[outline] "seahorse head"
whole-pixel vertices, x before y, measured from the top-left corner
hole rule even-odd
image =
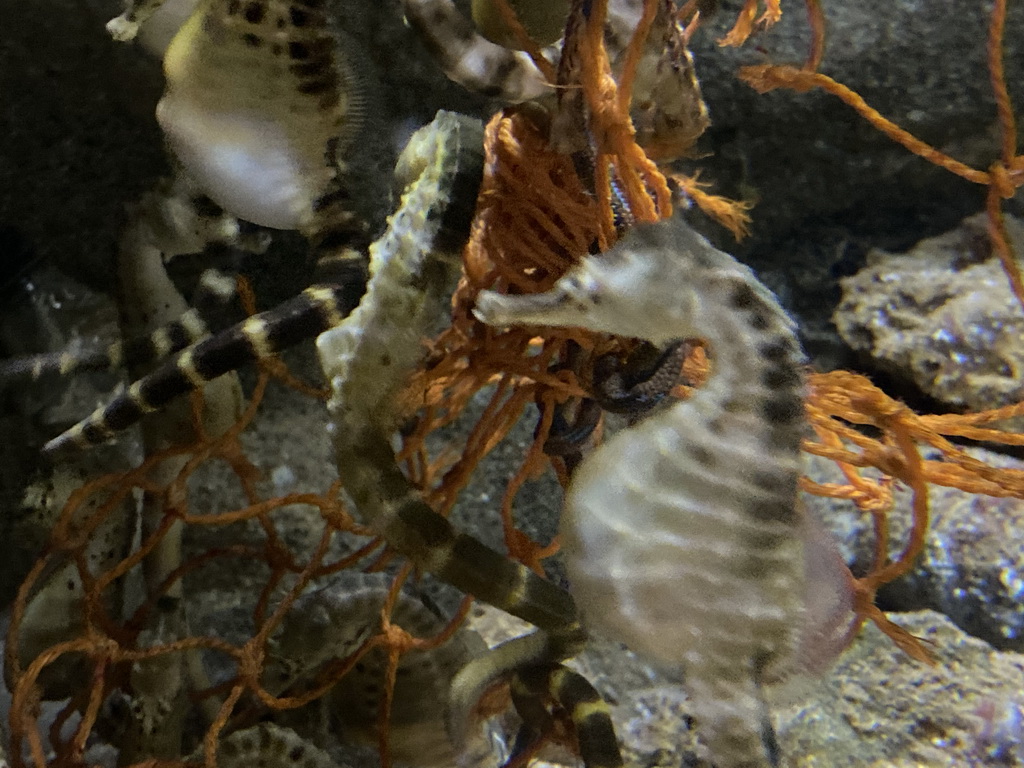
[[[687,274],[689,265],[697,265],[707,248],[699,247],[704,241],[686,225],[681,216],[668,221],[636,226],[622,240],[606,253],[586,259],[545,293],[527,296],[507,296],[485,291],[478,296],[475,311],[478,318],[487,323],[500,325],[527,324],[581,327],[592,331],[645,339],[659,345],[696,334],[701,310],[701,295],[690,283],[665,278],[670,276]]]

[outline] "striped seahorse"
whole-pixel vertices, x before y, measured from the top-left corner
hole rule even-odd
[[[583,327],[596,332],[641,338],[663,348],[675,340],[699,338],[709,345],[713,374],[694,396],[614,435],[581,463],[567,492],[560,536],[573,591],[587,626],[658,662],[682,667],[698,719],[719,768],[760,768],[779,764],[760,685],[794,655],[803,614],[807,526],[796,501],[803,419],[803,357],[792,320],[750,270],[714,248],[679,218],[633,228],[611,251],[586,260],[545,294],[513,296],[481,291],[475,313],[486,323]]]
[[[201,312],[187,313],[147,337],[90,354],[54,354],[0,363],[0,380],[117,366],[123,360],[140,363],[184,350],[171,365],[140,383],[43,448],[47,452],[102,442],[177,396],[233,369],[246,360],[276,352],[336,322],[355,306],[365,280],[365,248],[369,245],[368,228],[353,194],[351,146],[365,123],[365,89],[350,41],[331,18],[326,0],[129,0],[126,12],[107,26],[118,39],[129,40],[152,15],[163,8],[189,14],[170,42],[163,58],[167,86],[155,112],[176,164],[176,179],[138,210],[149,220],[133,224],[136,234],[147,230],[152,236],[134,243],[140,249],[158,249],[167,261],[178,253],[199,252],[208,242],[237,242],[239,218],[267,228],[300,231],[308,240],[329,283],[310,289],[269,317],[253,318],[246,327],[248,334],[211,337]],[[194,209],[196,200],[210,199],[226,214],[211,221]],[[221,231],[214,223],[232,224]],[[314,314],[315,321],[297,322]]]
[[[293,693],[312,683],[325,666],[355,654],[368,638],[381,632],[382,617],[394,578],[390,574],[345,571],[299,596],[268,645],[262,680],[267,690],[279,696],[286,691]],[[476,729],[462,745],[454,745],[445,729],[445,708],[437,704],[446,700],[451,679],[464,664],[487,649],[478,633],[461,626],[449,639],[434,648],[409,650],[400,657],[390,701],[388,736],[391,755],[397,762],[422,768],[493,763],[495,759],[483,728]],[[388,658],[387,648],[378,647],[369,651],[320,701],[333,731],[342,731],[347,741],[380,744],[379,722],[385,699]],[[448,619],[417,594],[403,588],[390,611],[390,621],[417,638],[432,638],[445,629]],[[294,722],[305,723],[315,718],[312,707],[298,711]]]
[[[322,750],[290,729],[281,727],[272,723],[267,722],[230,734],[217,747],[217,764],[219,768],[250,768],[255,765],[264,768],[347,768],[342,764],[335,762],[328,753]]]

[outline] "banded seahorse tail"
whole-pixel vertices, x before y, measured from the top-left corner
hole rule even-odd
[[[222,288],[225,277],[204,273],[200,280],[198,301],[193,299],[193,308],[187,310],[179,316],[148,334],[113,343],[102,349],[66,349],[62,351],[27,355],[0,360],[0,388],[23,381],[35,382],[52,375],[66,376],[81,372],[114,370],[121,367],[130,368],[149,364],[181,350],[210,335],[212,325],[209,318],[214,309],[228,300]]]
[[[458,589],[538,627],[538,631],[515,638],[470,661],[454,678],[448,703],[448,731],[455,745],[462,744],[468,735],[473,713],[484,691],[519,669],[572,657],[582,650],[587,640],[574,600],[565,590],[472,537],[457,531],[452,524],[422,501],[395,464],[393,451],[382,435],[376,433],[357,442],[364,458],[363,466],[351,466],[345,476],[400,495],[394,500],[368,499],[364,492],[356,498],[361,510],[376,509],[385,522],[375,522],[390,547],[410,559],[421,570],[429,572]],[[614,731],[609,718],[605,727]]]
[[[209,318],[235,295],[236,281],[213,268],[206,269],[201,276],[190,308],[177,314],[166,308],[179,300],[178,292],[166,283],[164,265],[179,255],[197,253],[213,242],[250,248],[255,244],[240,234],[237,220],[200,202],[200,193],[184,179],[177,177],[173,179],[162,179],[129,208],[129,220],[120,238],[118,268],[121,278],[120,294],[137,294],[153,300],[163,316],[176,315],[163,324],[153,319],[152,310],[144,310],[145,299],[122,301],[122,307],[134,308],[139,316],[134,322],[126,315],[122,316],[133,329],[121,327],[125,338],[102,349],[69,348],[62,351],[23,356],[0,361],[0,387],[20,381],[37,381],[48,375],[65,376],[84,371],[97,371],[148,365],[209,335]],[[156,265],[150,273],[144,267],[148,265]]]
[[[587,768],[620,768],[623,763],[607,703],[585,677],[561,664],[552,664],[531,667],[518,671],[512,680],[511,689],[513,700],[525,724],[532,721],[544,722],[544,716],[548,714],[545,702],[550,699],[562,710],[568,714],[573,723],[582,760]]]
[[[346,308],[345,314],[357,307],[365,291],[368,274],[366,251],[368,244],[368,228],[365,220],[355,212],[349,185],[339,178],[330,184],[330,189],[314,202],[314,216],[301,230],[308,240],[316,262],[315,277],[317,281],[344,288],[344,295],[339,297]]]
[[[331,427],[339,475],[359,514],[383,536],[390,547],[449,584],[536,625],[541,631],[511,642],[471,663],[455,679],[451,704],[452,739],[461,739],[481,691],[500,677],[524,665],[554,661],[576,654],[586,640],[572,599],[564,590],[457,530],[425,502],[397,465],[390,440],[395,428],[392,400],[422,355],[421,342],[449,312],[450,294],[461,271],[456,254],[467,237],[482,169],[482,134],[479,124],[442,111],[432,124],[414,135],[398,163],[396,176],[409,180],[399,208],[391,218],[388,234],[371,247],[371,278],[362,304],[341,326],[319,337],[317,345],[322,365],[331,382]]]
[[[78,372],[112,370],[120,365],[122,344],[115,343],[102,350],[80,351],[69,349],[60,352],[40,353],[8,358],[0,361],[0,388],[24,382],[36,382],[50,375],[65,375]]]
[[[709,244],[677,218],[635,228],[606,254],[588,259],[543,295],[513,297],[484,292],[478,297],[477,315],[487,323],[571,326],[647,340],[662,347],[677,339],[701,338],[710,345],[712,377],[692,398],[615,435],[580,464],[566,497],[561,539],[572,586],[587,625],[660,662],[682,665],[716,763],[723,768],[760,768],[773,765],[772,749],[762,739],[763,708],[757,685],[792,655],[802,612],[805,525],[797,503],[800,440],[804,429],[802,356],[791,319],[747,268]]]
[[[486,691],[503,679],[509,679],[512,698],[528,732],[536,736],[552,719],[549,702],[566,713],[572,722],[585,768],[620,768],[623,763],[609,707],[600,694],[582,675],[555,661],[579,653],[586,638],[581,632],[578,636],[578,644],[570,647],[562,643],[564,636],[536,632],[507,641],[465,665],[453,679],[449,699],[448,730],[454,740],[462,739],[467,732],[473,711]]]
[[[492,648],[489,652],[474,659],[464,666],[453,679],[448,704],[448,730],[451,737],[457,743],[466,737],[476,708],[484,693],[501,681],[511,678],[514,686],[518,675],[536,667],[549,668],[552,663],[582,650],[582,634],[580,644],[569,653],[547,634],[539,630],[504,642]],[[532,690],[524,693],[524,698],[534,699]],[[532,727],[539,728],[544,724],[533,722]]]
[[[413,28],[450,79],[471,90],[512,103],[518,103],[538,98],[553,92],[553,84],[547,82],[526,53],[505,48],[490,41],[480,34],[472,22],[460,13],[451,0],[403,0],[403,9],[407,22]]]
[[[104,442],[136,423],[144,416],[159,409],[177,397],[192,391],[244,364],[272,356],[337,324],[352,309],[347,286],[322,285],[309,287],[298,296],[268,311],[254,315],[241,323],[186,348],[160,365],[150,374],[135,382],[110,402],[44,445],[43,452],[49,454],[73,448],[84,448]]]
[[[453,680],[450,695],[448,728],[453,738],[458,739],[466,732],[472,712],[485,692],[503,678],[510,678],[510,692],[527,734],[535,738],[543,735],[542,731],[552,720],[549,701],[566,713],[573,723],[581,757],[586,768],[620,768],[623,763],[609,707],[600,694],[584,677],[565,666],[551,661],[564,657],[564,648],[558,647],[543,633],[535,632],[506,642],[468,663]]]

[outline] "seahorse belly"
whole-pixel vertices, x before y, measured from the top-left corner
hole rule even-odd
[[[308,209],[310,193],[303,183],[302,168],[294,150],[294,143],[275,121],[254,112],[218,111],[208,106],[198,107],[188,99],[178,98],[172,91],[159,102],[156,115],[171,149],[196,182],[210,198],[237,217],[275,229],[290,230],[300,228],[302,214]]]
[[[703,473],[685,463],[682,431],[695,429],[679,418],[646,425],[617,435],[580,467],[566,500],[562,526],[562,540],[573,591],[590,626],[665,664],[690,663],[723,643],[748,646],[750,656],[776,642],[790,630],[794,565],[802,564],[800,544],[787,523],[751,520],[732,502],[749,490],[740,468],[734,473]]]
[[[183,168],[204,193],[232,215],[274,229],[303,229],[317,213],[317,202],[344,169],[343,153],[362,123],[364,90],[346,52],[347,40],[318,3],[311,0],[254,0],[244,3],[221,0],[201,0],[170,43],[163,60],[167,86],[156,116],[173,152]]]

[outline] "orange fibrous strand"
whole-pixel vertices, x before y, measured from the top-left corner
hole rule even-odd
[[[910,571],[923,551],[929,520],[928,488],[933,485],[956,488],[971,493],[1024,499],[1024,469],[997,468],[987,464],[948,439],[957,437],[1008,445],[1024,445],[1024,435],[998,430],[987,425],[1024,415],[1024,402],[975,414],[919,415],[889,396],[861,375],[842,371],[812,375],[806,413],[816,436],[804,442],[804,451],[837,462],[848,483],[824,485],[804,479],[804,490],[821,496],[850,499],[873,517],[875,537],[875,557],[869,572],[855,580],[859,611],[891,635],[893,626],[879,620],[882,615],[872,604],[877,589]],[[912,490],[910,530],[902,551],[894,554],[889,551],[888,516],[892,509],[892,480],[903,483]],[[903,636],[894,638],[902,648],[914,646],[914,657],[930,657],[929,653]],[[938,451],[940,459],[924,459],[920,453],[923,445]],[[882,477],[876,480],[861,473],[868,468],[881,471]],[[878,436],[871,435],[862,428],[871,427],[879,432]]]
[[[814,42],[807,64],[802,68],[785,65],[764,64],[740,68],[739,77],[761,93],[778,88],[789,88],[800,93],[819,88],[840,99],[854,110],[874,128],[927,161],[973,183],[988,186],[986,209],[989,222],[988,230],[993,249],[998,256],[1014,294],[1024,311],[1024,280],[1006,233],[1002,217],[1001,200],[1012,198],[1024,183],[1024,155],[1017,154],[1017,136],[1015,116],[1006,82],[1003,61],[1003,40],[1006,16],[1006,0],[995,0],[991,14],[986,50],[989,74],[995,101],[1000,134],[1000,156],[985,170],[976,169],[929,145],[878,112],[857,92],[826,75],[815,71],[823,50],[823,23],[816,0],[807,0],[814,36]]]
[[[546,123],[528,110],[510,109],[493,116],[485,131],[486,165],[476,216],[464,254],[465,275],[453,298],[452,326],[433,342],[424,367],[412,379],[405,401],[426,404],[418,424],[406,440],[403,459],[421,452],[424,436],[456,419],[479,390],[494,385],[490,401],[468,438],[466,448],[427,496],[439,511],[450,509],[480,460],[510,431],[528,404],[535,403],[541,412],[538,428],[523,463],[506,488],[501,508],[505,542],[511,555],[539,571],[541,558],[553,550],[531,541],[515,528],[512,509],[518,487],[548,466],[543,450],[556,405],[588,394],[576,371],[560,366],[571,342],[587,353],[605,340],[583,331],[547,329],[537,344],[531,329],[492,329],[478,322],[471,312],[477,292],[483,288],[515,293],[543,292],[595,247],[607,248],[617,237],[611,202],[612,178],[616,179],[631,214],[639,221],[655,221],[671,212],[671,197],[665,177],[636,143],[627,105],[611,75],[603,42],[605,4],[595,1],[584,24],[570,20],[564,55],[579,61],[578,67],[561,67],[562,77],[579,78],[558,85],[583,90],[594,148],[594,191],[586,189],[569,156],[552,151]],[[642,23],[630,47],[638,52],[647,33]],[[657,4],[648,2],[644,17],[649,25]]]
[[[761,0],[745,0],[733,27],[723,38],[718,41],[719,45],[736,47],[744,44],[758,26],[765,27],[772,26],[780,20],[782,13],[780,0],[764,0],[764,11],[758,16]]]
[[[807,408],[817,439],[805,444],[805,450],[835,461],[848,481],[845,485],[825,485],[805,480],[804,489],[823,496],[850,499],[873,516],[875,537],[875,558],[870,572],[855,581],[857,614],[876,623],[901,648],[919,660],[932,661],[932,654],[917,640],[886,618],[873,602],[878,588],[909,571],[923,550],[929,515],[928,486],[937,484],[975,493],[1024,498],[1024,471],[990,467],[948,440],[949,436],[1013,445],[1022,444],[1024,436],[986,426],[1024,413],[1024,403],[975,414],[934,416],[919,416],[887,396],[863,377],[841,371],[813,377]],[[803,67],[767,64],[743,67],[738,76],[760,92],[782,87],[804,93],[817,87],[842,100],[878,131],[929,162],[971,182],[988,186],[986,202],[990,239],[1018,302],[1024,309],[1024,283],[1002,219],[1001,200],[1012,197],[1024,183],[1024,156],[1017,154],[1016,125],[1002,63],[1006,0],[996,0],[992,8],[987,45],[988,70],[996,102],[1001,141],[1000,157],[986,170],[976,169],[927,144],[882,115],[855,91],[816,70],[824,52],[824,21],[818,0],[806,0],[813,38],[811,50]],[[888,515],[892,505],[891,482],[896,479],[913,489],[910,535],[903,551],[893,558],[888,551]],[[746,2],[736,27],[725,42],[741,41],[751,32],[755,2]],[[941,461],[922,459],[917,448],[922,443],[940,451]],[[882,480],[872,481],[859,474],[867,466],[883,471]],[[870,438],[859,428],[866,424],[881,430],[881,438]]]

